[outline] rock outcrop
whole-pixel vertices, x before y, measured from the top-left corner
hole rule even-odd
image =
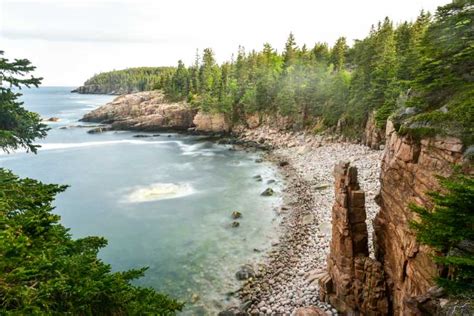
[[[415,140],[407,136],[400,136],[395,130],[390,120],[387,124],[386,139],[386,147],[381,168],[381,190],[377,200],[381,208],[374,221],[374,230],[376,239],[375,250],[377,259],[382,262],[390,289],[392,303],[395,315],[410,315],[411,313],[407,308],[407,304],[413,297],[424,295],[434,284],[433,278],[438,274],[437,267],[430,256],[431,252],[430,248],[419,244],[409,226],[409,221],[414,219],[414,214],[409,208],[409,203],[416,203],[425,206],[429,206],[430,201],[425,194],[430,191],[435,191],[440,188],[435,175],[447,176],[451,173],[453,165],[463,163],[463,144],[459,139],[448,137],[425,138],[420,141]]]
[[[369,116],[366,125],[363,136],[363,144],[373,149],[380,149],[385,143],[385,134],[383,130],[377,126],[375,118],[375,112],[372,112]]]
[[[102,94],[119,95],[136,92],[137,91],[131,91],[122,89],[118,90],[111,90],[107,88],[100,85],[88,84],[90,85],[87,85],[81,86],[71,91],[72,93],[87,94]]]
[[[186,103],[170,103],[166,101],[163,93],[156,91],[148,91],[133,94],[125,95],[116,98],[111,102],[94,110],[83,117],[82,121],[91,122],[97,122],[106,124],[110,124],[112,129],[142,130],[147,131],[174,130],[186,130],[193,126],[193,120],[197,110],[191,109]]]
[[[332,237],[328,259],[328,273],[319,279],[321,300],[330,303],[340,312],[344,314],[355,315],[361,314],[370,315],[387,315],[389,311],[389,304],[383,268],[381,263],[369,257],[365,204],[365,193],[360,188],[357,178],[357,168],[349,166],[349,163],[338,163],[334,169],[335,183],[335,200],[332,211]]]
[[[196,127],[196,131],[201,132],[214,132],[212,133],[228,132],[232,129],[225,115],[221,113],[208,113],[198,112],[194,118],[193,122]]]

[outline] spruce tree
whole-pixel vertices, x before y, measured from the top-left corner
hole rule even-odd
[[[457,171],[449,178],[439,177],[439,181],[443,190],[439,192],[432,192],[428,194],[432,198],[433,206],[428,208],[415,205],[411,205],[412,210],[419,215],[419,220],[411,221],[411,226],[415,231],[420,242],[436,249],[435,261],[446,268],[441,274],[437,280],[449,293],[474,298],[474,177]]]

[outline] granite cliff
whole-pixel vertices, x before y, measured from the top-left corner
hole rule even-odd
[[[465,158],[463,142],[457,138],[440,136],[420,139],[399,135],[395,130],[392,123],[388,120],[385,138],[386,144],[381,166],[380,181],[380,192],[376,199],[381,208],[373,221],[374,231],[374,258],[370,257],[367,246],[368,235],[365,221],[364,192],[360,190],[357,180],[357,170],[346,163],[339,163],[335,169],[335,199],[332,216],[332,240],[328,262],[327,274],[320,278],[320,295],[322,300],[332,304],[344,315],[451,315],[453,310],[472,312],[472,304],[462,304],[456,307],[456,303],[446,298],[442,289],[436,287],[434,280],[440,273],[439,268],[433,260],[433,250],[419,243],[409,226],[409,222],[415,219],[415,214],[409,208],[410,202],[429,207],[431,202],[426,193],[440,189],[436,175],[447,176],[453,172],[453,165],[463,165],[466,172],[472,172],[472,164]]]

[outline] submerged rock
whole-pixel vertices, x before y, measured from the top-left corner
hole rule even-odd
[[[274,190],[272,188],[268,188],[260,194],[262,195],[260,196],[270,196],[274,195]]]
[[[237,219],[242,217],[242,214],[238,211],[233,211],[231,216],[232,216],[233,219]]]
[[[240,223],[236,221],[234,221],[233,223],[232,221],[231,227],[235,228],[240,226]]]
[[[259,181],[259,182],[263,180],[261,175],[257,175],[253,177],[255,180]]]
[[[141,134],[137,134],[132,136],[135,138],[143,138],[154,137],[154,135]]]

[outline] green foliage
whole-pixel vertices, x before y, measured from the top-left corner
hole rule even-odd
[[[419,220],[411,222],[411,226],[415,231],[420,242],[434,248],[437,252],[435,258],[436,262],[448,268],[438,279],[438,283],[445,288],[452,294],[473,297],[474,293],[474,177],[470,175],[464,175],[458,171],[448,178],[439,177],[439,181],[443,190],[442,192],[433,192],[429,193],[433,203],[433,207],[429,208],[411,205],[411,209],[419,215]]]
[[[417,69],[417,73],[413,81],[413,97],[407,104],[418,109],[418,114],[406,121],[404,128],[409,133],[417,133],[421,122],[438,133],[460,137],[464,140],[467,145],[474,143],[473,133],[474,123],[474,82],[473,78],[474,68],[474,30],[473,26],[474,8],[471,0],[458,0],[437,9],[434,22],[429,25],[420,44],[421,48],[420,63]]]
[[[278,53],[267,43],[261,51],[248,53],[240,46],[236,59],[217,66],[210,48],[204,51],[205,59],[197,58],[195,64],[187,69],[187,85],[176,85],[173,80],[181,81],[185,72],[180,63],[168,84],[167,94],[173,98],[187,98],[196,107],[205,111],[222,112],[228,115],[234,122],[245,121],[246,115],[252,113],[288,116],[297,128],[313,127],[323,122],[326,128],[334,128],[341,118],[345,121],[342,132],[353,137],[360,136],[369,114],[374,110],[377,127],[383,128],[388,118],[407,107],[416,107],[415,117],[405,116],[398,120],[399,131],[418,137],[434,135],[438,133],[460,137],[468,144],[473,143],[473,69],[474,29],[472,25],[473,7],[470,0],[456,0],[449,4],[439,8],[434,17],[422,10],[415,22],[404,22],[396,26],[387,18],[372,27],[368,36],[361,40],[356,40],[354,46],[349,48],[344,37],[339,38],[331,49],[326,43],[318,43],[309,51],[305,45],[299,47],[293,34],[289,35],[282,53]],[[443,110],[443,116],[433,112]]]
[[[267,43],[261,51],[245,52],[244,47],[239,47],[236,58],[218,65],[210,48],[204,49],[202,58],[197,53],[195,63],[188,68],[180,61],[178,67],[161,72],[154,88],[162,88],[171,100],[187,100],[194,107],[203,111],[224,113],[233,122],[245,122],[248,114],[287,116],[293,124],[292,128],[317,128],[335,129],[339,120],[344,120],[341,133],[356,138],[361,135],[370,113],[375,112],[375,120],[378,127],[383,129],[388,118],[408,107],[416,108],[411,115],[396,118],[401,132],[416,137],[431,136],[437,134],[451,135],[462,138],[467,145],[474,143],[473,95],[474,49],[473,6],[471,0],[455,0],[449,4],[438,8],[435,15],[422,11],[416,20],[395,25],[387,18],[373,26],[367,36],[348,47],[345,37],[340,37],[331,48],[325,43],[316,43],[312,49],[298,45],[293,33],[289,34],[283,50],[279,53]]]
[[[1,167],[0,170],[0,315],[57,315],[62,314],[81,315],[168,315],[182,309],[183,304],[151,289],[134,286],[130,283],[144,274],[147,268],[112,273],[110,265],[103,262],[97,257],[99,250],[107,244],[105,238],[89,237],[74,240],[65,228],[59,222],[61,217],[52,213],[53,209],[52,203],[56,195],[65,190],[66,186],[42,183],[32,179],[21,179]],[[6,151],[13,150],[23,147],[35,152],[38,146],[33,144],[34,140],[46,136],[46,126],[40,123],[39,116],[24,109],[17,100],[20,94],[12,92],[11,87],[36,86],[40,83],[40,78],[23,79],[25,75],[34,69],[28,60],[17,60],[10,62],[6,59],[0,58],[0,79],[10,86],[1,86],[0,113],[0,148]]]
[[[41,123],[41,119],[39,115],[28,111],[23,108],[22,103],[18,99],[21,94],[12,91],[12,88],[21,89],[22,85],[28,87],[33,86],[37,87],[40,83],[42,78],[36,78],[32,76],[29,79],[24,76],[35,69],[27,59],[17,59],[10,61],[2,56],[4,52],[0,50],[0,148],[7,152],[21,148],[24,148],[35,153],[38,146],[32,143],[37,138],[44,138],[48,129],[46,125]]]
[[[56,194],[66,190],[65,186],[43,184],[33,179],[20,179],[4,169],[0,169],[0,257],[0,313],[35,314],[70,313],[76,315],[133,315],[150,313],[155,314],[168,314],[181,308],[181,304],[150,289],[133,286],[130,282],[142,276],[146,269],[141,269],[112,273],[110,265],[103,263],[97,256],[99,249],[108,244],[104,238],[96,237],[89,237],[73,240],[67,230],[59,223],[60,217],[52,213],[53,208],[51,204]]]
[[[171,67],[138,67],[136,68],[130,68],[122,70],[115,70],[94,75],[84,83],[85,86],[90,85],[94,85],[99,86],[102,93],[120,93],[127,92],[125,93],[144,91],[163,88],[165,84],[169,84],[167,81],[174,69]]]

